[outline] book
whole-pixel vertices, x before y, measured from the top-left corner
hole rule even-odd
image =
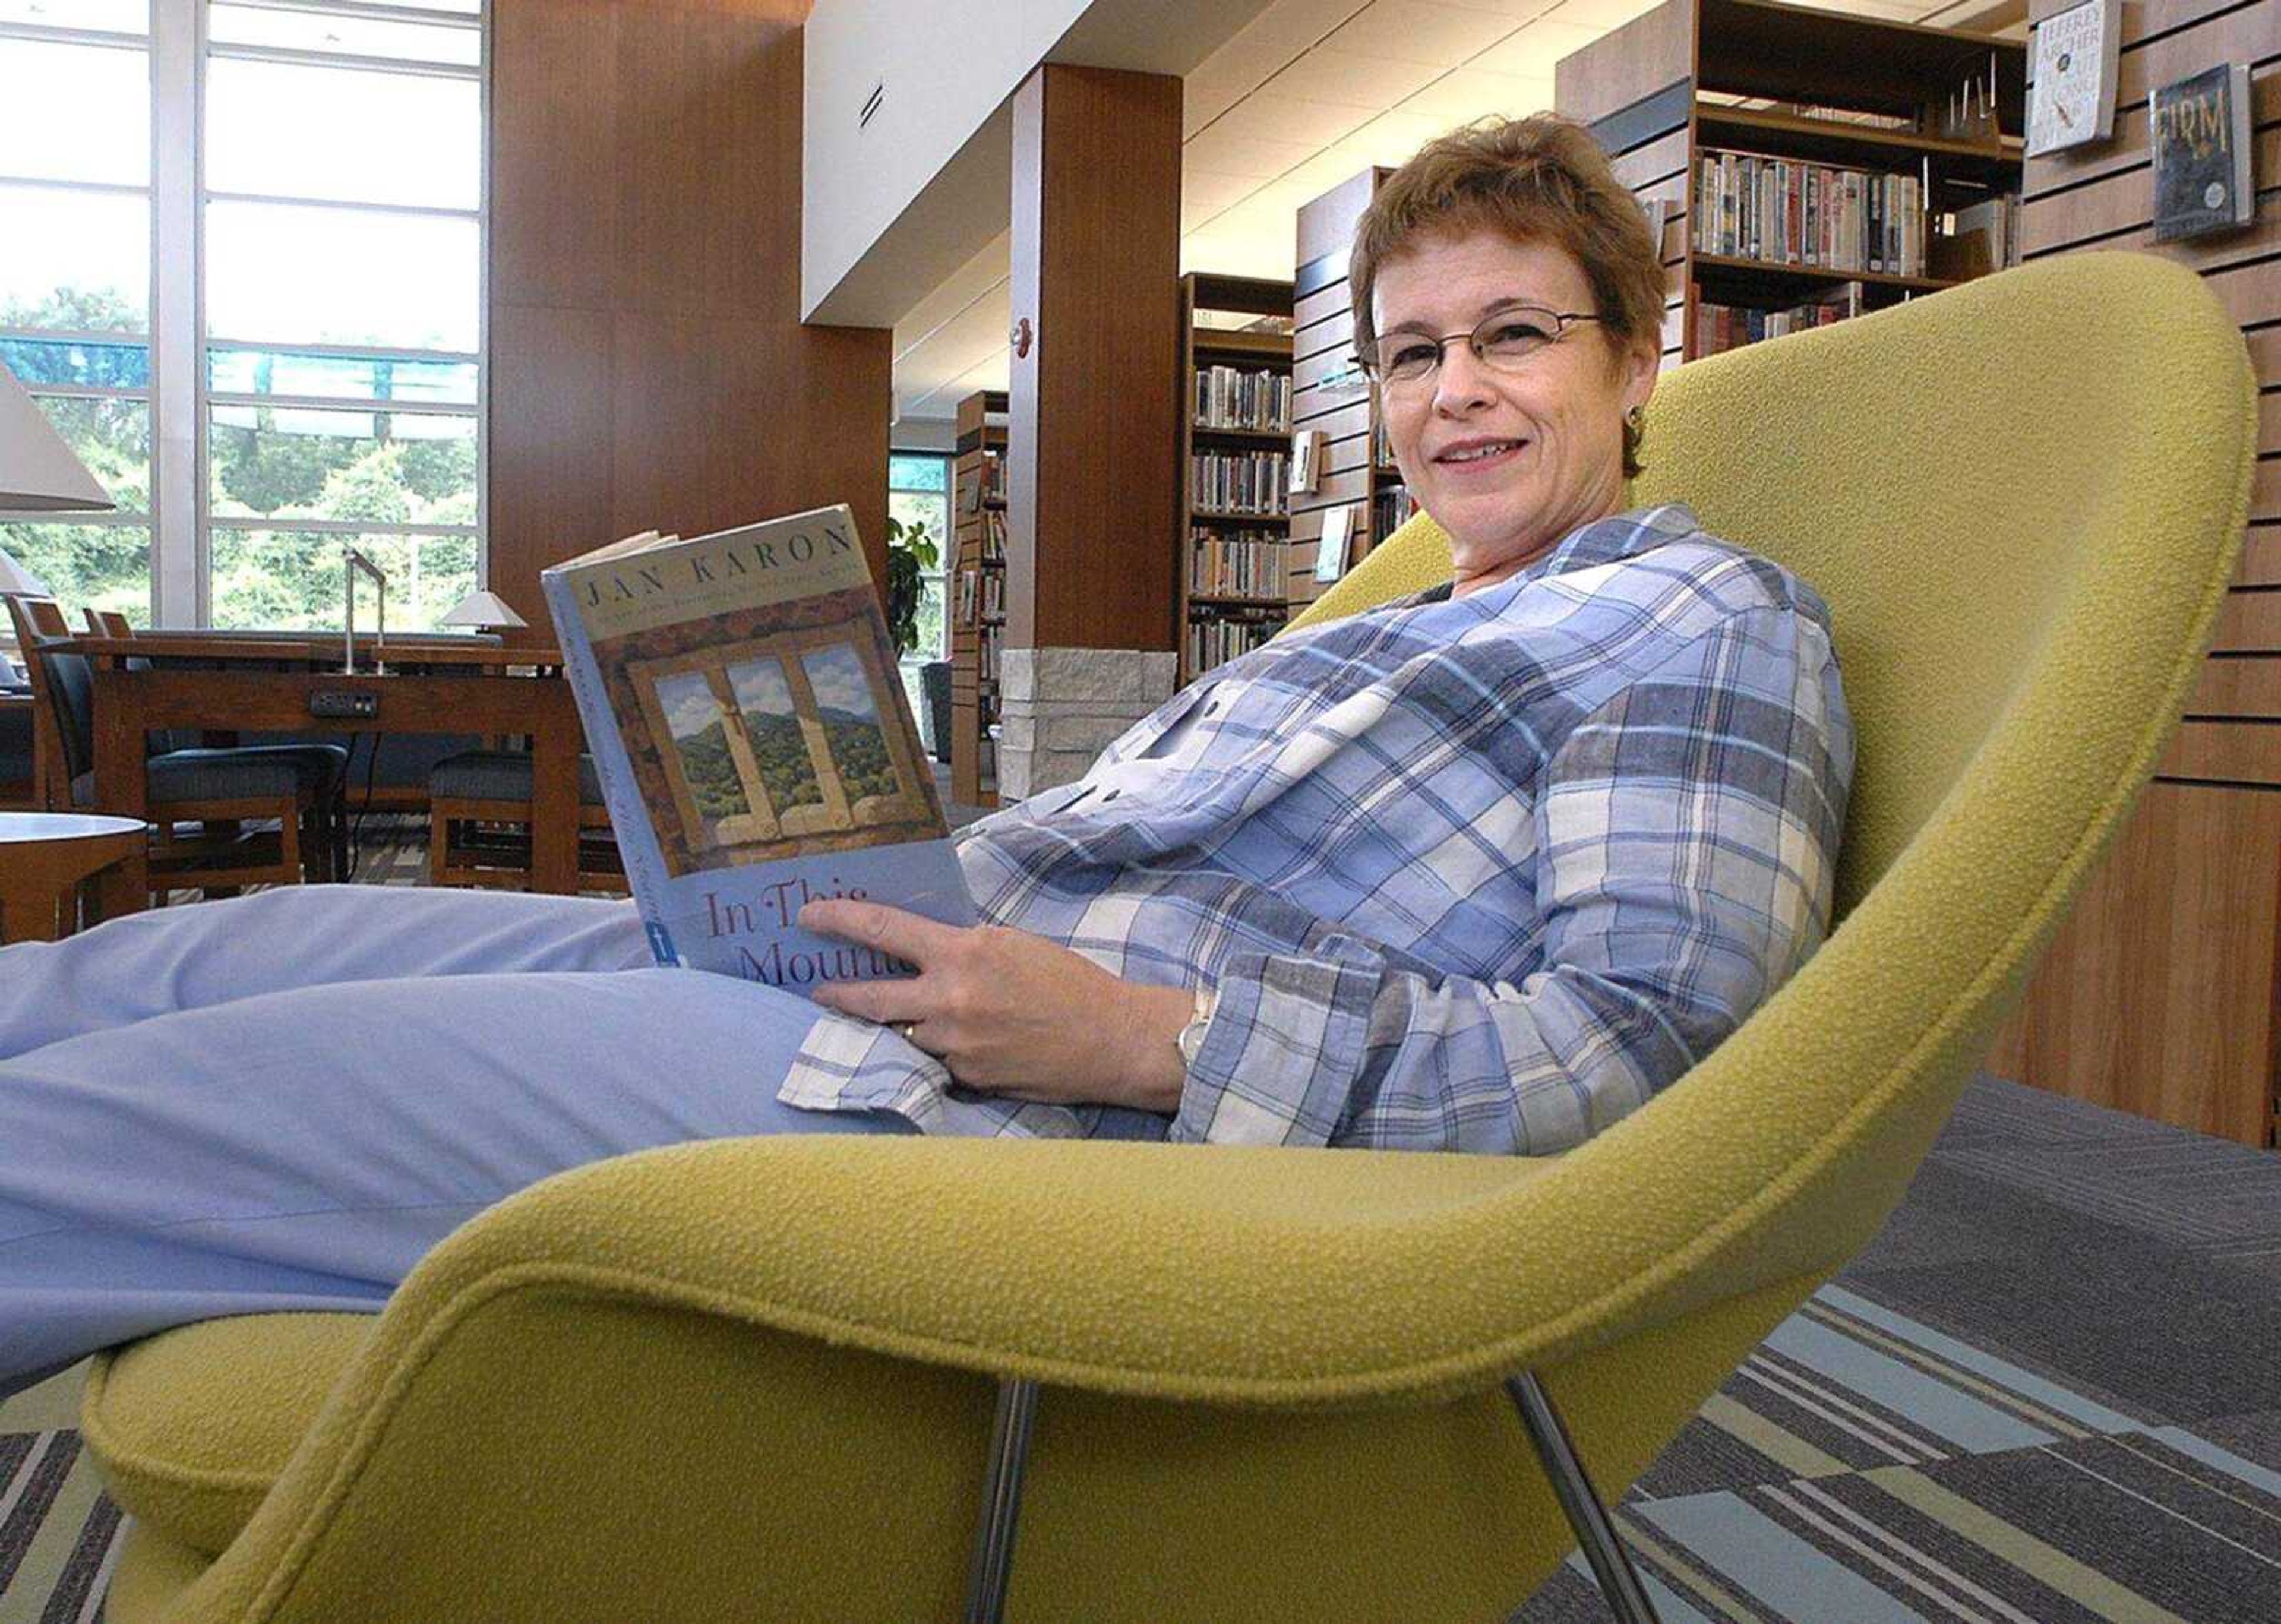
[[[1353,529],[1354,508],[1343,505],[1326,509],[1323,514],[1313,570],[1313,578],[1319,583],[1333,583],[1341,578],[1345,571]]]
[[[956,926],[977,923],[851,514],[839,505],[685,540],[647,532],[544,569],[540,577],[635,901],[659,963],[715,971],[804,993],[820,982],[908,974],[915,968],[882,953],[803,931],[794,923],[804,902],[822,897],[865,897]]]
[[[2033,158],[2113,135],[2121,27],[2120,0],[2085,0],[2035,25],[2030,66],[2030,99],[2025,157]]]
[[[2177,241],[2252,223],[2257,213],[2250,127],[2250,69],[2246,63],[2222,63],[2153,91],[2151,123],[2154,195],[2154,234],[2157,241]]]

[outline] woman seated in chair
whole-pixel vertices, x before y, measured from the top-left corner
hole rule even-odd
[[[296,890],[125,918],[63,943],[0,951],[0,1388],[98,1347],[190,1319],[265,1310],[376,1308],[421,1255],[463,1219],[552,1172],[663,1142],[789,1131],[1037,1134],[1548,1155],[1571,1148],[1639,1106],[1711,1051],[1794,972],[1826,934],[1853,746],[1822,601],[1786,570],[1705,530],[1683,505],[1623,511],[1661,346],[1665,274],[1640,209],[1581,130],[1548,117],[1462,130],[1431,144],[1387,182],[1360,227],[1352,261],[1357,346],[1408,487],[1451,539],[1450,584],[1283,638],[1210,674],[1125,733],[1079,783],[1007,808],[961,834],[961,862],[987,925],[962,932],[864,902],[811,903],[801,922],[919,964],[916,978],[820,987],[816,1001],[727,977],[645,970],[644,932],[623,903],[375,888]]]

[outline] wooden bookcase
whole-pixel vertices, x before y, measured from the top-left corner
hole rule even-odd
[[[1199,458],[1289,457],[1292,438],[1290,409],[1263,399],[1244,422],[1211,421],[1200,411],[1198,380],[1217,368],[1238,377],[1287,383],[1292,372],[1291,282],[1196,272],[1181,277],[1181,483],[1176,591],[1182,683],[1273,634],[1288,620],[1283,585],[1290,525],[1288,505],[1278,497],[1260,508],[1211,505],[1199,488]],[[1210,646],[1221,640],[1235,643],[1211,658]]]
[[[1671,0],[1557,63],[1555,108],[1590,127],[1642,203],[1663,207],[1667,298],[1662,355],[1666,367],[1710,352],[1706,304],[1766,312],[1805,305],[1859,282],[1865,311],[1953,285],[1963,256],[1931,228],[1941,216],[2000,195],[2019,195],[2025,98],[2025,46],[1984,35],[1808,9],[1767,0]],[[1924,245],[1922,275],[1875,272],[1709,251],[1697,226],[1701,160],[1721,152],[1915,181],[1924,209],[1912,225]],[[1993,73],[1995,120],[1969,135],[1936,133],[1939,116],[1968,80],[1983,88]],[[1909,131],[1798,115],[1796,104],[1918,120]]]
[[[952,667],[952,797],[960,803],[992,808],[997,801],[996,740],[992,731],[1000,715],[999,658],[1004,644],[1006,580],[1006,466],[1009,398],[1005,392],[990,391],[969,395],[957,407],[952,517],[953,545],[947,604]]]
[[[1358,220],[1389,170],[1372,166],[1301,208],[1297,219],[1294,367],[1295,429],[1322,432],[1325,441],[1321,472],[1312,491],[1293,493],[1287,601],[1295,610],[1318,597],[1327,584],[1317,580],[1316,562],[1326,516],[1340,508],[1349,510],[1352,528],[1343,567],[1349,569],[1389,530],[1407,492],[1398,472],[1383,456],[1368,382],[1354,361],[1349,270],[1349,249]]]

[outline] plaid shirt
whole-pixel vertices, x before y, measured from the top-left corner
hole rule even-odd
[[[1549,1155],[1620,1119],[1707,1055],[1802,963],[1826,935],[1854,746],[1823,602],[1784,568],[1707,534],[1677,504],[1620,514],[1578,528],[1538,561],[1496,585],[1438,602],[1421,595],[1284,637],[1207,675],[1125,732],[1081,780],[1003,809],[960,835],[962,866],[984,917],[1052,938],[1117,975],[1147,984],[1217,987],[1218,997],[1169,1139]],[[1099,1110],[1017,1103],[955,1087],[943,1065],[878,1025],[831,1014],[816,1023],[779,1096],[795,1106],[886,1109],[931,1132],[1069,1135],[1091,1133]]]

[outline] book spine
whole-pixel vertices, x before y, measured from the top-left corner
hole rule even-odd
[[[648,815],[607,696],[583,619],[576,606],[574,582],[567,571],[545,570],[539,576],[591,755],[593,759],[628,883],[653,955],[660,966],[678,968],[683,963],[664,922],[660,901],[667,875]]]

